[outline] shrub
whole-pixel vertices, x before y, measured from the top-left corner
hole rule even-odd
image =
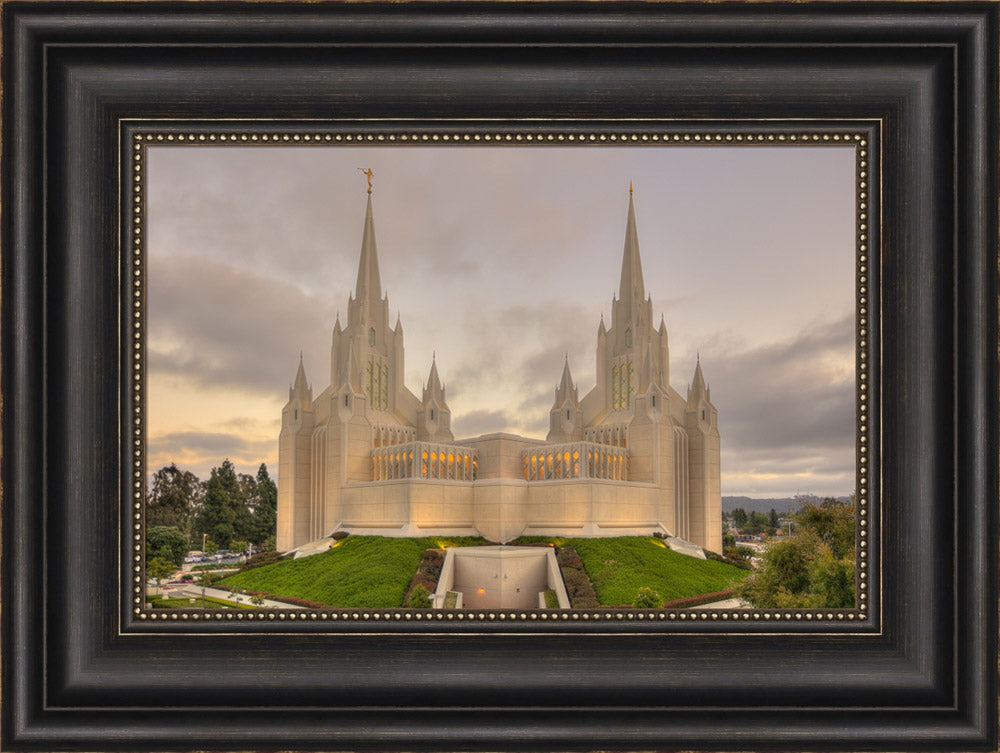
[[[648,609],[661,608],[663,604],[663,601],[659,594],[649,587],[640,587],[637,592],[633,605],[636,608]]]
[[[559,608],[558,598],[555,590],[551,589],[547,589],[544,593],[544,597],[546,608],[553,609]]]
[[[457,604],[458,593],[454,591],[448,591],[446,594],[443,605],[443,608],[448,609],[455,609]]]
[[[751,570],[752,566],[750,559],[753,554],[753,550],[748,547],[739,547],[733,546],[724,548],[722,555],[706,549],[705,554],[707,559],[730,564],[745,570]]]
[[[593,584],[584,567],[582,560],[574,547],[563,545],[557,549],[556,556],[572,608],[592,608],[598,606],[599,602]]]
[[[338,531],[332,534],[332,538],[337,541],[341,541],[349,536],[349,533],[345,531]]]
[[[411,590],[406,600],[405,606],[411,608],[422,609],[431,608],[430,594],[422,584],[417,584]]]
[[[240,566],[238,572],[244,572],[251,569],[280,561],[287,556],[273,550],[269,550],[253,555],[244,563]]]

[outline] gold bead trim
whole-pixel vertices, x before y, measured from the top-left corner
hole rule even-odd
[[[694,624],[718,622],[776,625],[809,622],[823,626],[861,622],[869,618],[869,592],[873,587],[869,573],[869,420],[869,250],[870,178],[868,137],[863,133],[837,130],[736,133],[723,131],[703,132],[631,132],[627,130],[591,132],[512,132],[483,130],[475,133],[403,131],[383,132],[269,131],[259,127],[250,132],[194,130],[179,131],[176,125],[163,124],[159,130],[146,129],[133,135],[131,165],[132,220],[125,229],[131,250],[131,353],[132,479],[132,616],[142,622],[232,623],[237,622],[420,623],[507,623],[536,624],[586,623],[595,625],[624,622],[640,624],[667,622]],[[210,612],[183,609],[164,612],[144,609],[143,483],[144,461],[144,281],[145,216],[144,169],[148,146],[241,144],[306,144],[325,146],[338,143],[460,144],[512,144],[523,143],[704,145],[709,144],[853,145],[856,154],[856,297],[857,511],[858,542],[856,572],[857,605],[856,609],[790,610],[739,609],[733,610],[488,610],[418,611],[398,609],[294,610],[269,609]]]

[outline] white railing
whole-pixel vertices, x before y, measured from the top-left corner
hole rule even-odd
[[[526,449],[522,453],[523,478],[528,481],[537,481],[579,478],[608,479],[625,481],[629,480],[629,449],[622,447],[586,442],[577,442],[555,445],[542,445]]]
[[[472,481],[478,479],[478,450],[465,446],[424,442],[410,442],[403,444],[386,446],[373,448],[371,453],[372,473],[372,480],[377,481],[410,478],[422,478],[467,481]]]

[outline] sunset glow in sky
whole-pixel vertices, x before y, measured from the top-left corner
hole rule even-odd
[[[684,395],[698,354],[720,416],[723,494],[768,497],[803,493],[843,495],[854,491],[855,394],[854,321],[854,151],[850,146],[715,146],[543,147],[171,146],[148,148],[148,471],[173,462],[204,479],[228,456],[246,474],[265,461],[276,478],[280,414],[301,353],[315,396],[329,383],[329,348],[333,324],[355,283],[367,184],[358,167],[374,168],[374,214],[382,283],[388,290],[391,321],[399,313],[405,335],[405,383],[418,396],[435,351],[457,439],[499,430],[542,438],[566,353],[581,396],[594,385],[596,332],[618,286],[630,179],[633,185],[644,278],[657,321],[662,311],[670,338],[670,383]]]

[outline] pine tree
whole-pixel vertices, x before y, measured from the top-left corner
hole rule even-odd
[[[221,548],[228,548],[230,543],[237,534],[237,527],[246,515],[245,497],[234,466],[230,460],[225,459],[219,468],[213,468],[209,479],[205,484],[205,492],[202,506],[198,518],[199,529],[210,537],[213,542]]]
[[[268,539],[276,535],[277,487],[268,474],[266,464],[262,463],[257,472],[255,487],[255,497],[250,502],[252,519],[251,524],[250,541],[259,546],[263,546]]]

